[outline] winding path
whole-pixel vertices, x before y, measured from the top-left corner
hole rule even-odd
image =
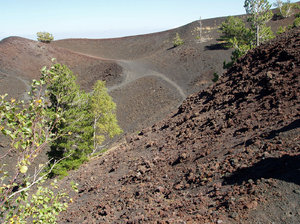
[[[143,77],[150,76],[154,76],[161,79],[165,81],[175,88],[182,98],[182,99],[186,99],[186,94],[185,94],[183,89],[176,83],[163,74],[153,70],[147,67],[144,63],[139,61],[123,60],[116,60],[117,63],[123,68],[123,72],[125,76],[125,78],[123,82],[119,84],[109,87],[108,90],[110,92],[117,89],[127,85],[128,84],[134,81]]]
[[[4,71],[0,69],[0,72],[10,78],[12,78],[16,79],[24,84],[25,88],[25,92],[23,94],[23,100],[29,100],[30,98],[28,94],[27,93],[31,90],[31,86],[29,81],[20,76],[16,75],[11,75],[11,74],[9,75]]]
[[[114,85],[110,87],[108,87],[108,92],[111,92],[124,86],[134,81],[143,77],[150,76],[154,76],[161,79],[165,81],[175,88],[178,93],[179,93],[183,100],[186,99],[187,95],[186,95],[184,90],[176,83],[163,74],[153,70],[149,68],[148,67],[144,62],[137,60],[121,60],[117,59],[105,58],[98,56],[87,54],[80,52],[69,50],[70,52],[82,55],[88,57],[104,61],[113,61],[120,65],[123,69],[123,74],[125,75],[125,79],[119,84]]]

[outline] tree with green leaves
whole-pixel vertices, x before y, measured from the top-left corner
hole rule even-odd
[[[299,5],[296,3],[291,3],[290,0],[285,1],[287,2],[280,1],[282,0],[277,0],[273,5],[279,9],[279,14],[282,18],[286,18],[291,16],[293,13],[293,9],[299,8]]]
[[[234,37],[240,46],[241,45],[247,44],[247,45],[251,44],[252,45],[254,43],[251,43],[253,39],[253,34],[249,28],[246,28],[245,22],[241,19],[237,17],[230,16],[226,18],[226,20],[221,24],[220,28],[219,28],[222,34],[220,38],[221,41],[225,42],[225,46],[228,48],[232,48],[236,45],[233,42]]]
[[[52,82],[48,85],[46,95],[50,100],[51,104],[48,111],[49,115],[52,119],[56,119],[57,116],[61,118],[56,124],[53,133],[56,134],[66,133],[52,143],[48,157],[58,159],[66,156],[70,156],[58,164],[53,168],[52,175],[67,175],[67,171],[78,168],[83,162],[87,161],[89,156],[97,150],[99,145],[103,143],[108,137],[113,137],[122,132],[118,125],[115,112],[116,106],[112,99],[108,94],[104,82],[98,81],[94,87],[94,91],[90,94],[80,89],[80,87],[76,82],[76,77],[70,69],[66,65],[62,65],[57,63],[52,66],[48,73]]]
[[[51,43],[49,42],[53,41],[54,38],[53,35],[47,32],[38,32],[37,35],[37,40],[44,43]]]
[[[273,33],[270,27],[266,26],[266,24],[272,17],[272,13],[270,10],[270,4],[265,0],[246,0],[244,5],[247,13],[250,15],[247,20],[250,24],[250,26],[246,26],[245,22],[241,19],[237,17],[229,17],[221,24],[220,29],[221,34],[220,40],[225,43],[225,47],[230,48],[234,48],[231,58],[232,61],[228,63],[224,62],[224,68],[229,68],[239,58],[248,52],[249,50],[274,37]]]
[[[266,26],[266,23],[272,18],[273,14],[271,10],[270,11],[271,6],[267,0],[245,0],[244,5],[247,14],[251,15],[250,16],[247,20],[251,23],[251,27],[255,34],[255,42],[256,46],[260,46],[261,43],[265,41],[274,37],[270,27]]]
[[[234,62],[240,57],[246,53],[247,51],[253,47],[253,40],[254,34],[251,29],[247,28],[245,24],[241,18],[235,17],[230,16],[222,23],[219,29],[222,34],[220,38],[226,48],[234,48],[234,50],[231,57],[232,62],[231,62],[223,66],[226,67],[230,67],[232,64]]]
[[[173,40],[173,46],[176,47],[184,44],[184,40],[180,37],[179,33],[176,33],[176,35],[174,39]]]
[[[54,80],[50,78],[46,78],[47,74],[43,73],[41,80],[33,80],[31,91],[28,93],[29,97],[29,101],[22,101],[14,99],[6,100],[7,94],[0,97],[0,132],[6,137],[6,141],[10,142],[9,147],[4,155],[0,155],[0,223],[56,223],[56,218],[59,213],[67,208],[66,200],[70,197],[66,194],[53,189],[58,187],[55,182],[46,187],[41,184],[49,173],[59,161],[53,161],[51,166],[49,172],[45,172],[45,168],[50,161],[35,167],[35,173],[28,173],[29,168],[46,146],[54,141],[62,135],[54,135],[52,131],[56,123],[59,123],[61,118],[57,115],[55,119],[50,119],[47,112],[47,108],[49,104],[49,100],[42,95],[47,84],[46,80],[50,82]],[[15,171],[9,173],[5,171],[5,159],[11,152],[17,159]],[[36,190],[33,186],[37,186]]]
[[[91,107],[92,113],[94,117],[94,132],[93,136],[94,142],[94,153],[99,147],[102,148],[101,144],[108,138],[113,138],[113,137],[122,133],[122,131],[117,122],[116,112],[116,105],[113,101],[111,96],[109,95],[106,87],[105,86],[105,82],[98,80],[95,84],[93,88],[93,92],[91,98]]]
[[[51,149],[48,157],[58,159],[70,155],[69,157],[60,163],[53,169],[52,174],[66,176],[68,170],[78,168],[80,164],[88,160],[87,155],[93,151],[93,117],[89,110],[91,110],[90,103],[91,98],[88,94],[81,90],[79,86],[76,82],[76,77],[70,69],[65,65],[56,63],[47,71],[49,75],[47,77],[52,80],[47,87],[46,95],[50,100],[50,105],[48,111],[49,116],[53,119],[57,117],[61,118],[59,122],[56,122],[55,127],[53,130],[53,134],[59,135],[62,133],[66,133],[55,140],[51,145]]]

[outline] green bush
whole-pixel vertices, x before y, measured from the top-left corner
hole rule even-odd
[[[282,27],[281,25],[278,29],[277,34],[279,35],[285,32],[286,32],[287,28],[286,26]]]
[[[182,38],[180,37],[178,33],[176,33],[176,35],[173,41],[173,46],[176,47],[184,44],[184,42]]]
[[[44,43],[51,43],[49,42],[53,41],[54,38],[53,35],[47,32],[38,32],[37,35],[37,40]]]
[[[299,27],[300,25],[300,17],[299,17],[295,19],[293,23],[294,28],[295,27]]]
[[[57,115],[62,119],[56,123],[55,127],[52,131],[52,135],[59,135],[60,137],[55,139],[52,143],[50,152],[48,154],[49,158],[59,159],[65,157],[67,157],[53,169],[51,175],[56,176],[56,175],[67,176],[67,171],[76,169],[90,157],[95,152],[103,147],[101,145],[106,139],[114,137],[122,132],[117,123],[116,112],[116,106],[112,99],[109,95],[105,86],[105,82],[97,81],[94,86],[92,93],[87,93],[79,88],[81,87],[76,83],[76,77],[70,69],[65,65],[57,63],[53,65],[50,69],[45,71],[48,77],[53,80],[47,87],[46,97],[50,98],[50,105],[48,113],[52,119],[56,119]]]
[[[219,76],[217,72],[213,72],[215,73],[213,74],[214,78],[212,80],[213,82],[217,82],[219,80]]]
[[[53,121],[47,116],[48,100],[42,96],[46,85],[48,84],[43,78],[39,80],[33,80],[31,91],[28,93],[29,99],[27,102],[14,99],[6,100],[7,94],[0,97],[0,130],[3,135],[6,136],[11,148],[8,152],[13,151],[14,155],[17,159],[15,171],[11,174],[5,171],[4,163],[7,155],[0,155],[0,223],[56,223],[56,218],[59,213],[67,208],[67,203],[64,202],[69,198],[66,194],[53,189],[59,188],[54,181],[51,186],[44,187],[41,183],[45,180],[48,173],[45,173],[45,168],[49,162],[36,167],[33,176],[28,173],[29,168],[47,145],[54,141],[58,136],[52,135],[50,130],[53,128],[55,123],[60,122],[59,116]],[[58,163],[55,161],[50,170]],[[50,83],[54,80],[49,79]]]

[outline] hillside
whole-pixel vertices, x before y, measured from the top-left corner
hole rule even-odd
[[[98,79],[107,80],[108,84],[111,85],[120,82],[120,75],[122,71],[122,68],[112,61],[97,58],[72,52],[66,49],[61,48],[19,37],[10,37],[2,40],[0,43],[0,70],[3,75],[4,76],[11,79],[17,79],[27,84],[30,83],[33,78],[40,78],[40,69],[45,65],[51,65],[51,58],[56,58],[59,63],[64,63],[71,67],[74,73],[78,75],[78,81],[84,89],[90,89],[94,82]],[[13,92],[13,87],[9,92]],[[1,88],[1,94],[3,91]]]
[[[299,177],[300,163],[299,104],[300,82],[300,42],[299,29],[295,29],[256,49],[252,50],[228,71],[223,76],[216,84],[188,97],[177,110],[162,121],[126,139],[126,142],[102,157],[94,160],[75,171],[63,181],[62,186],[72,180],[79,183],[79,193],[73,195],[73,202],[67,211],[60,216],[60,223],[146,223],[296,223],[300,222],[300,181]]]
[[[49,65],[51,58],[57,58],[58,62],[66,64],[78,75],[78,83],[89,92],[94,82],[99,79],[107,81],[108,90],[117,104],[117,114],[119,122],[126,135],[126,143],[116,146],[103,157],[95,159],[81,167],[62,182],[62,187],[68,185],[71,179],[79,183],[79,194],[73,194],[74,201],[67,212],[62,214],[60,222],[85,223],[146,223],[269,223],[300,223],[299,136],[299,29],[284,35],[252,51],[230,70],[226,72],[218,82],[212,86],[213,73],[223,74],[222,63],[230,58],[231,50],[223,49],[217,40],[220,34],[217,29],[220,24],[226,18],[203,20],[203,40],[197,40],[195,30],[199,25],[197,21],[175,29],[153,34],[111,39],[70,39],[55,41],[50,44],[46,44],[18,37],[10,37],[0,41],[0,94],[9,93],[11,97],[24,98],[24,92],[29,89],[31,80],[39,77],[39,70],[45,65]],[[281,20],[273,20],[269,22],[275,32],[280,25],[290,24],[293,18]],[[174,48],[172,42],[177,32],[185,40],[185,45]],[[0,153],[4,152],[9,146],[5,140],[0,139]],[[6,161],[14,170],[13,154]]]
[[[132,133],[140,130],[164,118],[169,112],[173,110],[189,95],[205,88],[212,84],[213,73],[222,74],[223,61],[230,59],[231,50],[222,49],[217,40],[220,35],[217,28],[226,18],[214,18],[202,21],[203,28],[201,41],[196,39],[197,34],[196,29],[200,24],[196,21],[178,28],[157,33],[120,38],[106,39],[68,39],[55,41],[50,44],[44,44],[39,42],[17,37],[10,37],[0,41],[0,94],[8,93],[12,97],[20,98],[28,90],[31,79],[39,77],[39,70],[45,65],[49,65],[51,58],[56,58],[59,63],[67,64],[78,77],[78,81],[83,89],[90,90],[94,82],[99,79],[107,81],[107,86],[117,105],[117,114],[120,125],[126,133]],[[281,20],[272,20],[270,24],[275,32],[280,25],[292,23],[292,18]],[[177,32],[185,41],[184,45],[174,48],[172,42]]]

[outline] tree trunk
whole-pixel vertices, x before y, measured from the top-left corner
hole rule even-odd
[[[94,128],[93,126],[94,130],[93,136],[94,142],[94,148],[92,153],[90,154],[92,155],[96,152],[97,148],[96,133],[97,123],[97,119],[95,116],[94,121]]]
[[[259,30],[259,25],[257,25],[256,28],[256,45],[259,46],[260,46],[260,37],[259,33],[260,29]]]

